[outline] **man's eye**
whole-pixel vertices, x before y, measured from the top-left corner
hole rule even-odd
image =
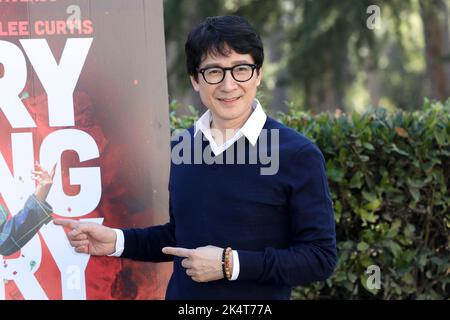
[[[223,72],[219,69],[211,69],[213,70],[209,70],[206,72],[210,75],[219,75]]]
[[[236,70],[234,71],[239,72],[245,72],[249,71],[249,67],[245,66],[240,66],[234,69]]]

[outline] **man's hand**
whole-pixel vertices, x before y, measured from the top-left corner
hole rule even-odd
[[[116,238],[116,232],[110,228],[96,223],[88,222],[81,222],[76,220],[66,219],[54,219],[54,224],[72,229],[67,234],[70,244],[74,247],[76,252],[102,256],[111,254],[115,252]]]
[[[194,249],[167,247],[162,248],[163,253],[184,258],[182,261],[182,265],[186,270],[187,275],[197,282],[207,282],[221,279],[223,278],[222,263],[222,258],[223,248],[209,245],[210,246],[201,247]]]
[[[56,168],[56,163],[53,167],[50,173],[43,169],[41,165],[37,161],[35,164],[37,170],[32,171],[33,176],[32,177],[33,180],[37,181],[37,185],[36,187],[35,194],[36,198],[42,202],[46,200],[51,187],[52,186]]]

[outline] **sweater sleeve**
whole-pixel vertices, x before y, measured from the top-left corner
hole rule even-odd
[[[10,255],[22,248],[39,230],[43,225],[48,223],[52,218],[51,214],[53,209],[51,207],[47,202],[42,202],[33,195],[31,195],[25,203],[24,208],[10,219],[2,223],[0,227],[0,254],[6,256]]]
[[[173,218],[171,201],[169,199],[169,206],[170,218],[169,222],[163,225],[155,226],[139,229],[140,228],[124,229],[122,230],[124,235],[124,250],[121,256],[123,258],[129,258],[134,260],[156,262],[164,262],[173,260],[173,256],[162,253],[162,248],[168,246],[176,246],[175,233],[175,222]]]
[[[238,250],[240,266],[240,273],[237,281],[256,281],[261,283],[280,284],[295,286],[316,281],[322,281],[328,278],[334,270],[337,258],[336,249],[336,239],[334,217],[331,198],[329,192],[323,155],[313,143],[309,143],[296,152],[285,168],[289,181],[289,211],[291,227],[291,245],[283,249],[266,248],[262,251],[252,251]]]

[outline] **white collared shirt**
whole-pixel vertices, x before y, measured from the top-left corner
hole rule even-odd
[[[252,146],[256,145],[259,136],[267,119],[267,116],[262,107],[259,101],[255,99],[252,105],[253,111],[252,113],[243,126],[231,138],[226,140],[223,144],[219,146],[214,139],[211,130],[211,123],[212,119],[210,110],[207,111],[196,121],[194,131],[194,137],[200,130],[209,142],[211,149],[215,156],[219,155],[229,148],[235,142],[244,135],[248,140]],[[122,230],[118,229],[113,229],[116,233],[116,251],[109,256],[119,256],[123,253],[124,247],[124,236]],[[233,249],[233,271],[231,280],[236,280],[239,274],[240,268],[238,252]]]
[[[256,146],[255,145],[266,121],[267,116],[258,100],[255,99],[252,106],[253,112],[242,127],[229,139],[221,145],[219,146],[214,139],[211,128],[211,123],[212,119],[210,110],[206,111],[195,123],[194,136],[200,131],[201,131],[210,144],[211,149],[215,156],[219,155],[227,149],[240,138],[244,136],[248,139],[252,146]]]

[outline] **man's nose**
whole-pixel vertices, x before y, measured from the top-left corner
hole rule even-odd
[[[227,70],[226,69],[224,78],[221,84],[222,90],[227,91],[229,91],[235,89],[237,86],[237,84],[233,77],[232,78],[231,70]]]

